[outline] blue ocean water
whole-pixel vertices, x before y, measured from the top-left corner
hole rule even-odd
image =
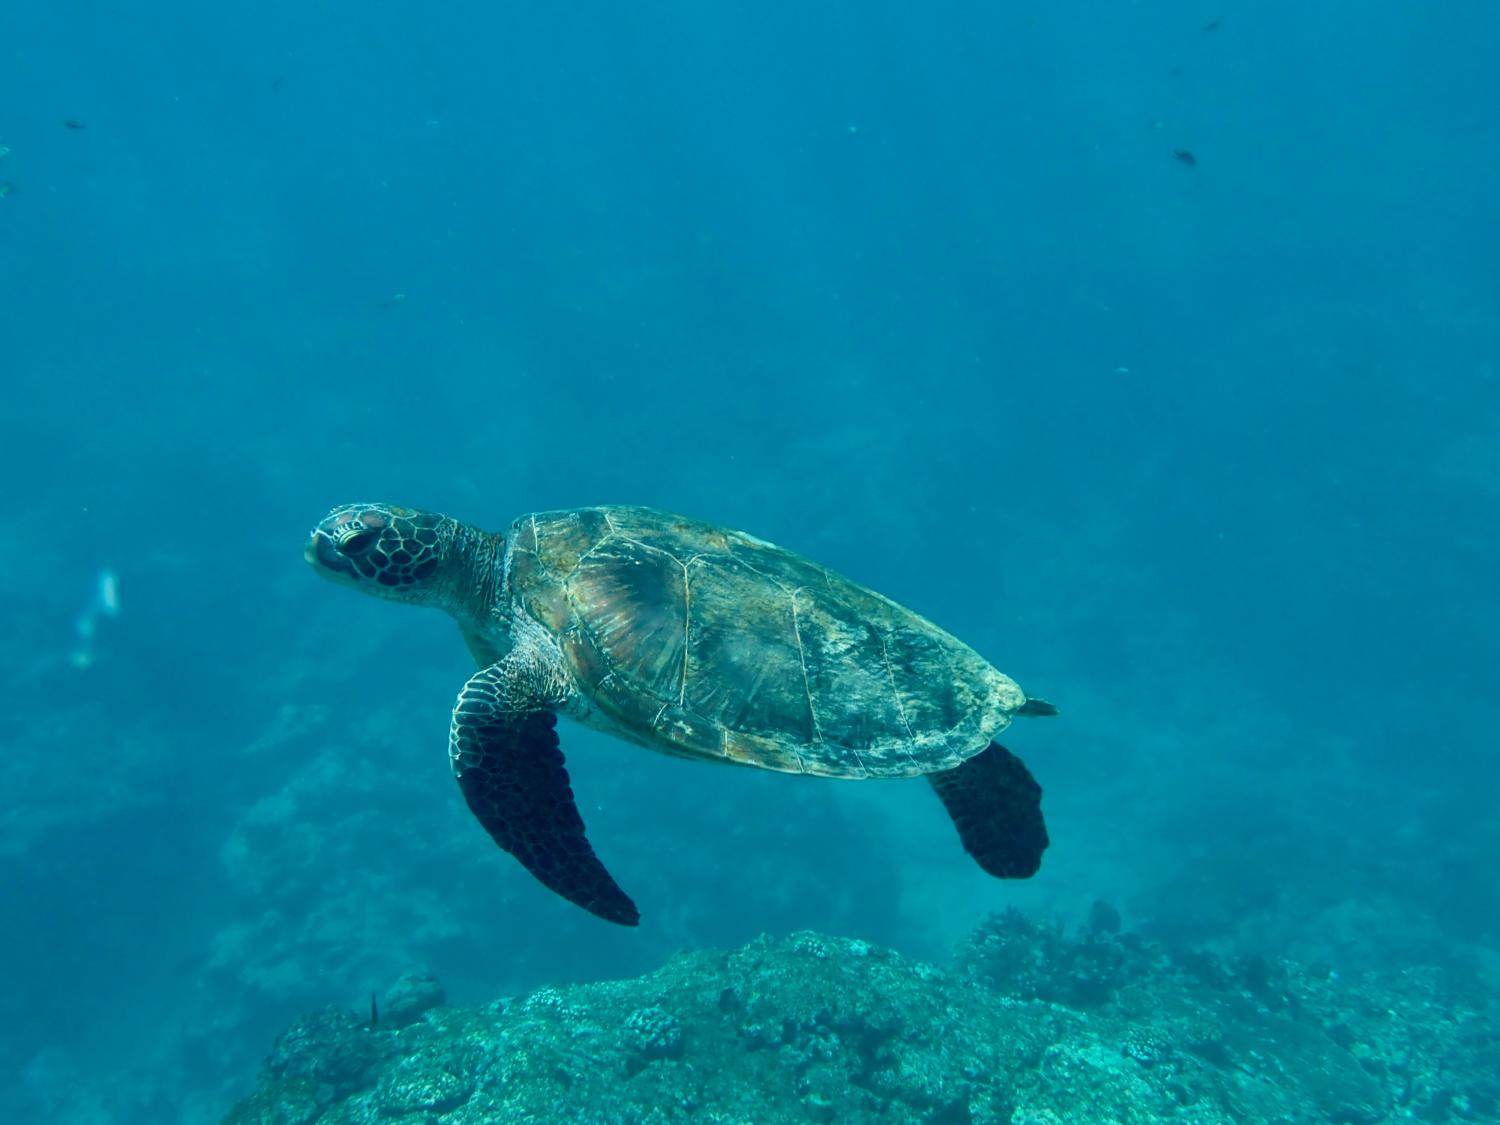
[[[431,969],[464,1002],[560,981],[644,972],[674,950],[816,928],[936,956],[989,911],[1009,905],[1074,917],[1105,898],[1135,927],[1169,940],[1375,966],[1458,961],[1500,977],[1495,750],[1500,472],[1499,16],[1492,5],[1116,4],[392,4],[62,3],[0,8],[0,470],[4,478],[0,853],[0,1115],[19,1121],[205,1122],[249,1086],[269,1038],[305,1007],[360,1000],[412,965]],[[837,784],[675,762],[570,726],[563,742],[592,840],[645,915],[637,932],[599,923],[537,886],[472,823],[445,765],[448,709],[473,664],[448,619],[356,598],[318,582],[300,558],[307,531],[331,504],[363,498],[430,507],[496,530],[524,511],[600,503],[643,503],[754,531],[875,586],[959,635],[1063,713],[1008,737],[1042,783],[1053,846],[1035,880],[1001,884],[976,870],[920,782]]]

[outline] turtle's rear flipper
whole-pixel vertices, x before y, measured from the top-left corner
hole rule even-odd
[[[550,711],[519,712],[506,708],[503,662],[475,675],[466,685],[455,709],[450,742],[450,761],[469,808],[500,847],[517,858],[539,881],[565,898],[604,919],[624,925],[637,925],[640,914],[631,899],[620,889],[591,848],[573,796],[555,728],[556,716]]]
[[[1039,869],[1042,854],[1049,842],[1040,808],[1041,788],[1021,761],[998,743],[991,743],[984,751],[953,769],[926,775],[955,823],[963,846],[987,873],[1003,878],[1026,878]]]

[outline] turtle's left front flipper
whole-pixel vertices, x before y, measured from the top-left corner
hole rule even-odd
[[[1041,789],[1021,760],[993,741],[985,750],[952,769],[926,775],[957,827],[962,844],[986,872],[1001,878],[1027,878],[1036,872],[1049,841],[1040,807]]]
[[[508,657],[474,675],[465,685],[454,710],[450,741],[450,761],[468,806],[499,846],[517,858],[540,882],[574,903],[604,919],[624,925],[637,925],[640,913],[598,859],[590,845],[571,790],[552,710],[522,710],[516,662]]]

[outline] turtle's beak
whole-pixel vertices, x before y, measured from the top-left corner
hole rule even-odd
[[[317,569],[330,575],[350,575],[354,571],[349,561],[333,546],[328,536],[320,531],[314,531],[308,541],[304,551],[304,558]]]

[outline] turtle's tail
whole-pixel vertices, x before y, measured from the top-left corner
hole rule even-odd
[[[1028,697],[1024,704],[1017,710],[1016,714],[1029,717],[1035,717],[1054,716],[1058,714],[1058,710],[1056,706],[1043,699],[1035,697]]]

